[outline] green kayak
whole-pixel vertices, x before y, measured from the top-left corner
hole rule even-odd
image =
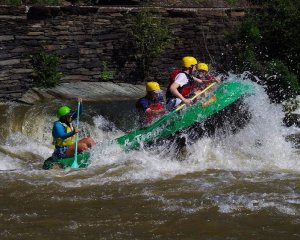
[[[192,126],[197,123],[201,122],[215,114],[244,96],[252,94],[255,92],[254,85],[248,82],[232,81],[218,84],[213,83],[198,94],[198,102],[189,107],[183,108],[184,105],[180,106],[175,110],[166,114],[148,126],[140,129],[134,130],[116,139],[117,143],[121,145],[126,150],[138,149],[143,144],[150,144],[160,139],[167,138],[182,130]],[[205,91],[207,96],[203,97]]]
[[[45,160],[42,168],[45,170],[48,170],[53,168],[53,165],[58,165],[63,168],[70,168],[72,165],[75,159],[75,157],[66,158],[60,159],[54,159],[51,157],[49,157],[49,158]],[[88,152],[82,152],[82,153],[77,155],[77,158],[78,168],[83,168],[87,167],[90,163],[90,152],[86,151]]]

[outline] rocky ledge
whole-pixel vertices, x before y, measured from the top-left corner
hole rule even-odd
[[[44,89],[42,88],[33,88],[24,94],[20,100],[22,102],[30,104],[34,104],[35,102],[51,100],[52,99],[75,99],[81,97],[86,101],[110,101],[127,100],[136,99],[142,97],[145,93],[145,88],[144,84],[134,85],[126,83],[99,82],[77,82],[75,83],[63,83],[53,88]]]

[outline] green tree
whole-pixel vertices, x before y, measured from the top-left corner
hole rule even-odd
[[[153,13],[149,11],[145,11],[136,14],[132,18],[132,24],[129,32],[131,37],[132,41],[134,47],[135,55],[139,77],[143,80],[149,76],[150,66],[154,58],[159,56],[167,47],[171,46],[173,39],[173,35],[169,30],[168,24],[165,19],[163,20],[160,15]]]
[[[282,60],[289,68],[293,72],[298,75],[298,80],[299,78],[300,70],[299,66],[300,60],[300,32],[299,28],[300,24],[300,0],[273,0],[271,1],[266,1],[264,6],[266,10],[263,12],[263,16],[261,18],[261,24],[263,31],[263,36],[262,43],[267,47],[270,58],[276,58]]]
[[[38,87],[43,87],[47,88],[56,86],[60,81],[63,75],[59,70],[60,63],[59,62],[60,59],[57,55],[48,53],[43,49],[41,49],[34,55],[31,58],[33,69],[33,76],[32,74],[34,85]]]
[[[267,1],[262,0],[258,1],[251,1],[261,5],[261,9],[249,12],[247,17],[243,21],[238,31],[230,36],[229,40],[233,47],[233,54],[235,57],[234,65],[237,66],[237,70],[250,71],[261,78],[267,89],[272,100],[278,102],[288,99],[300,93],[299,75],[300,71],[300,43],[299,39],[300,35],[299,27],[300,23],[300,1],[296,0],[271,0]]]
[[[102,61],[101,71],[100,75],[100,79],[103,81],[109,81],[114,79],[115,73],[113,71],[109,71],[107,65],[108,64],[104,61]]]

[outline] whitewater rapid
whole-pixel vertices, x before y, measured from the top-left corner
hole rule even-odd
[[[249,97],[244,100],[248,106],[252,116],[250,122],[236,133],[221,134],[202,138],[186,148],[183,161],[179,161],[172,146],[164,145],[159,146],[155,149],[141,149],[137,151],[125,152],[116,144],[111,144],[111,141],[125,133],[104,115],[100,115],[93,111],[84,118],[80,124],[81,136],[89,135],[95,139],[97,144],[91,151],[91,164],[85,171],[91,173],[101,169],[105,169],[105,173],[95,176],[97,183],[110,181],[141,180],[162,178],[163,179],[171,178],[178,175],[202,171],[209,169],[241,171],[269,171],[300,172],[299,154],[290,142],[285,141],[286,136],[295,133],[297,129],[283,126],[282,121],[284,115],[281,105],[271,103],[262,86],[256,85],[256,94]],[[48,158],[52,154],[51,137],[51,129],[56,117],[51,113],[59,101],[50,107],[45,104],[29,107],[22,111],[20,105],[14,103],[8,106],[3,114],[7,120],[0,129],[7,136],[1,139],[0,154],[0,170],[18,170],[23,172],[30,171],[40,171],[40,174],[46,174],[40,169],[44,159]],[[250,81],[233,74],[228,80]],[[123,116],[128,119],[129,125],[131,116]],[[20,113],[23,117],[15,117]]]

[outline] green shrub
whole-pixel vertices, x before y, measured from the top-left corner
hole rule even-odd
[[[112,71],[108,71],[107,65],[105,61],[103,61],[102,64],[101,72],[100,76],[101,80],[106,81],[113,80],[114,78],[115,73]]]
[[[159,56],[165,49],[172,45],[173,39],[174,41],[173,35],[169,30],[168,24],[165,19],[163,20],[160,15],[153,13],[149,11],[146,11],[135,14],[132,18],[132,24],[129,33],[131,37],[132,42],[135,53],[135,57],[137,65],[137,69],[139,70],[139,77],[143,80],[149,76],[149,72],[150,66],[154,58]]]
[[[247,48],[237,53],[239,61],[241,66],[240,67],[242,71],[250,71],[254,73],[258,73],[260,72],[262,67],[259,61],[257,61],[256,55],[254,50],[251,48]]]
[[[60,81],[63,75],[59,70],[59,64],[60,66],[59,60],[60,60],[58,56],[54,54],[47,53],[44,49],[40,49],[36,54],[32,56],[31,61],[32,59],[33,73],[33,81],[35,86],[39,87],[43,87],[47,88],[56,86]]]
[[[268,87],[270,97],[277,102],[288,99],[293,98],[298,94],[300,93],[300,86],[296,75],[289,71],[288,67],[281,61],[277,60],[274,60],[266,64],[266,83]]]
[[[282,106],[283,106],[283,109],[285,113],[290,114],[296,110],[299,106],[299,102],[298,100],[294,98],[289,98],[291,99],[286,99],[288,100],[284,102]]]
[[[254,17],[246,17],[242,23],[239,29],[238,34],[240,41],[244,44],[248,46],[253,46],[253,47],[257,46],[260,42],[261,36],[260,30],[257,22]]]
[[[235,66],[237,71],[250,71],[261,79],[266,85],[270,96],[273,101],[280,102],[296,95],[300,93],[299,89],[300,69],[300,40],[299,42],[300,34],[299,28],[300,16],[300,1],[296,0],[277,0],[267,1],[262,0],[260,1],[252,1],[256,3],[262,4],[262,8],[258,10],[250,11],[247,16],[243,21],[238,30],[231,34],[227,41],[232,45],[231,60],[232,66]]]

